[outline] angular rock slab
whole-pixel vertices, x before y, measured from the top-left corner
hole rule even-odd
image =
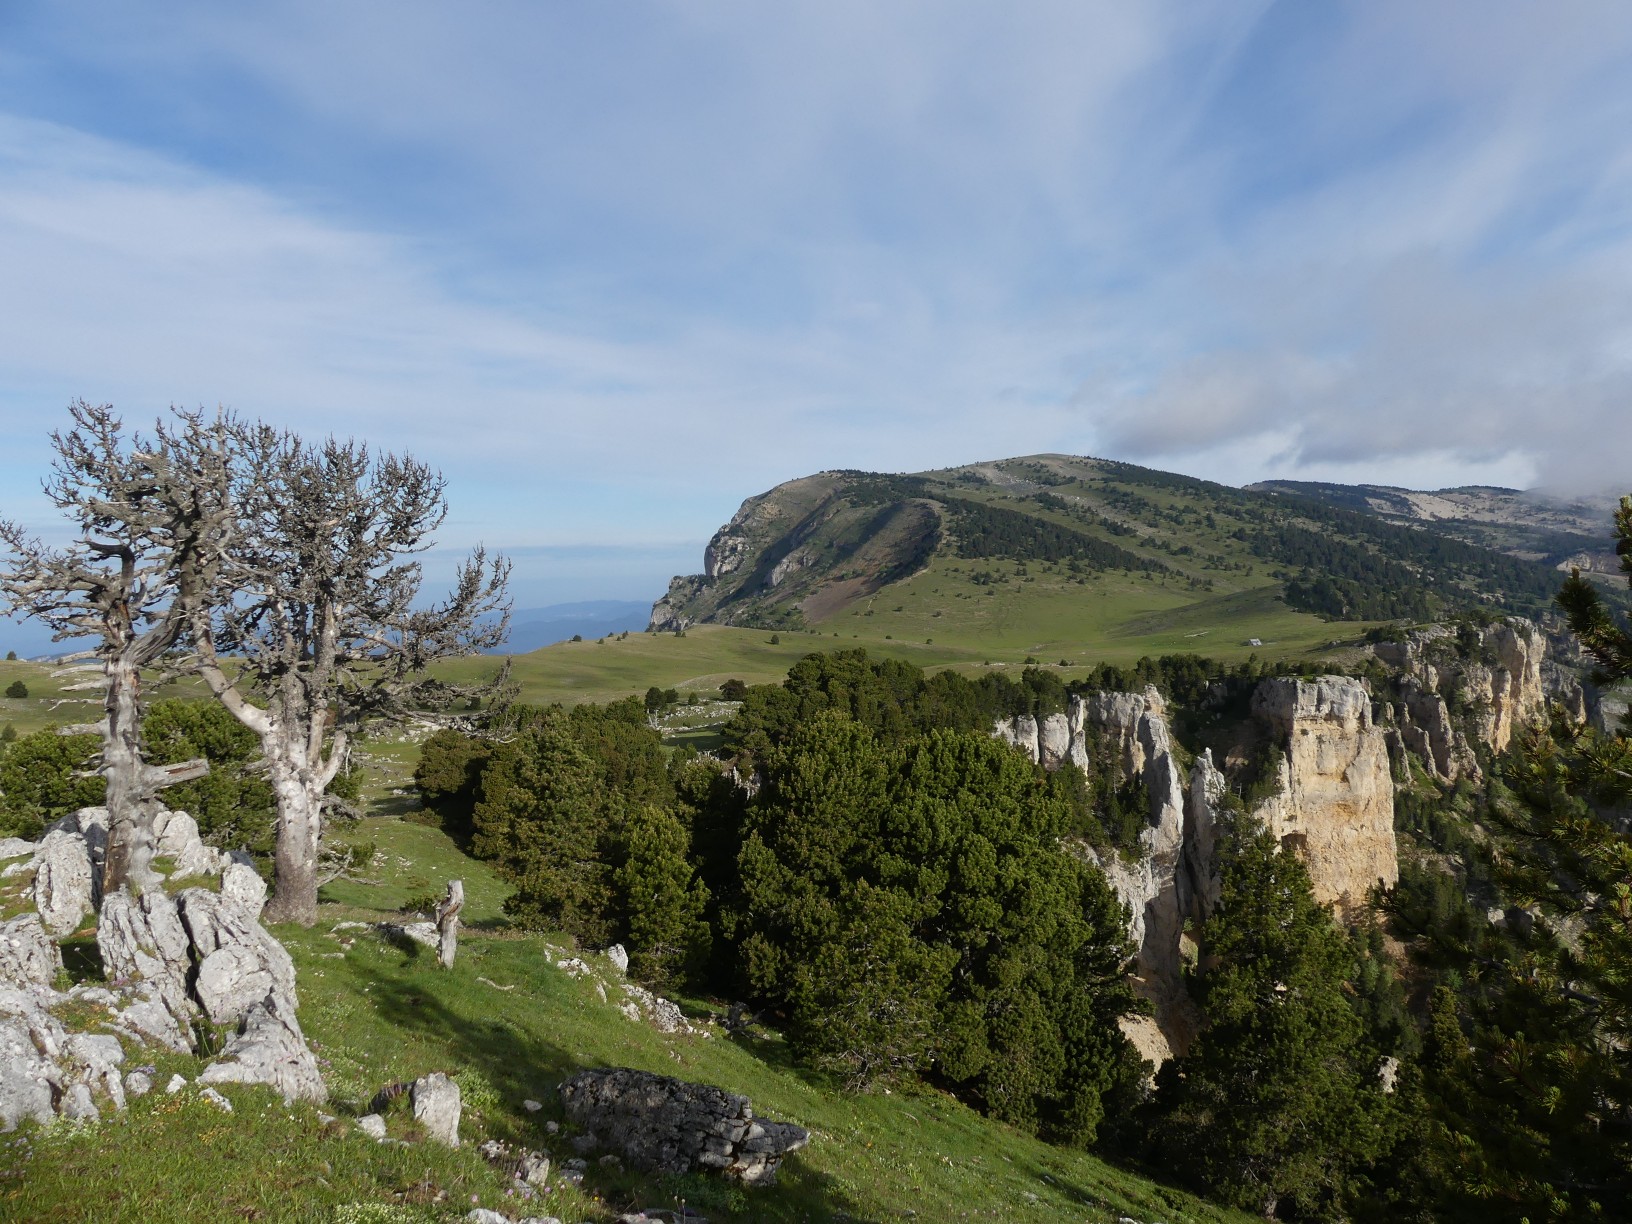
[[[104,857],[108,838],[109,816],[106,807],[86,807],[64,816],[46,826],[44,832],[63,831],[78,834],[84,838],[91,852],[95,865],[100,869]]]
[[[783,1157],[808,1145],[809,1131],[793,1124],[755,1120],[748,1098],[713,1087],[625,1068],[586,1070],[561,1083],[560,1092],[568,1118],[637,1168],[653,1172],[685,1173],[695,1168],[714,1169],[750,1184],[771,1183]]]
[[[271,992],[247,1011],[238,1032],[229,1041],[221,1058],[204,1069],[197,1081],[206,1084],[235,1083],[264,1084],[279,1090],[287,1102],[297,1099],[321,1103],[328,1098],[319,1068],[290,1009]]]
[[[181,892],[178,906],[199,963],[193,991],[213,1023],[227,1023],[239,1020],[271,993],[277,998],[281,1013],[293,1017],[297,1002],[294,965],[287,952],[239,902],[199,887]]]
[[[94,908],[96,872],[91,848],[82,834],[64,829],[54,829],[43,837],[34,856],[34,905],[48,931],[57,939],[71,934]]]
[[[180,917],[175,900],[158,891],[150,891],[135,899],[122,889],[104,899],[97,934],[98,946],[109,981],[122,986],[133,1001],[116,1019],[122,1028],[141,1038],[155,1040],[178,1053],[192,1051],[192,1025],[197,1012],[188,994],[188,978],[192,967],[188,935]]]
[[[51,989],[63,964],[58,944],[48,935],[39,914],[26,913],[0,925],[0,984],[23,989]]]
[[[0,1132],[11,1131],[22,1121],[30,1119],[45,1125],[54,1119],[54,1103],[62,1075],[53,1062],[37,1049],[30,1026],[22,1016],[0,1014]]]
[[[267,886],[263,878],[249,865],[230,861],[223,871],[220,893],[222,897],[239,905],[252,917],[258,920],[263,910],[267,896]]]
[[[458,1129],[461,1110],[461,1094],[457,1084],[442,1072],[434,1072],[413,1082],[411,1093],[414,1118],[423,1125],[430,1138],[451,1147],[459,1147]]]

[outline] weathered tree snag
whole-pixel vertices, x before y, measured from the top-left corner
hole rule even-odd
[[[178,413],[180,428],[158,427],[151,441],[127,434],[110,406],[76,402],[68,408],[76,427],[50,436],[57,456],[43,490],[55,506],[78,524],[79,538],[63,549],[46,547],[13,522],[0,522],[0,541],[10,555],[0,574],[0,605],[50,625],[57,640],[90,636],[100,643],[78,657],[98,659],[102,675],[77,687],[102,689],[103,719],[65,731],[99,733],[103,740],[99,770],[106,780],[109,835],[100,894],[111,893],[128,882],[150,883],[156,791],[208,770],[203,761],[156,771],[143,764],[141,744],[141,682],[144,669],[161,668],[178,645],[192,611],[211,597],[218,558],[230,534],[224,425],[206,425],[199,414]]]
[[[448,882],[446,898],[437,906],[436,915],[439,936],[438,949],[438,959],[444,969],[452,969],[456,955],[459,920],[459,915],[464,903],[464,893],[461,879]]]
[[[443,604],[416,609],[422,569],[410,556],[425,549],[446,514],[443,480],[423,464],[332,439],[316,446],[263,426],[235,425],[233,435],[234,548],[223,557],[221,577],[232,598],[196,610],[190,621],[200,675],[226,708],[260,738],[278,810],[274,893],[266,911],[269,921],[311,923],[316,919],[319,856],[327,787],[346,764],[351,737],[372,720],[406,719],[424,709],[465,702],[492,687],[437,683],[425,675],[426,664],[443,657],[477,652],[503,642],[508,620],[507,563],[478,549],[458,571],[454,590]]]

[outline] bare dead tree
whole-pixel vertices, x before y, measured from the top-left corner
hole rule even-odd
[[[260,424],[237,429],[233,467],[237,535],[221,570],[228,597],[212,609],[199,607],[191,620],[200,676],[231,713],[259,736],[277,807],[274,895],[266,911],[272,921],[314,922],[325,789],[345,765],[353,736],[370,721],[404,719],[491,691],[494,685],[451,685],[429,678],[425,668],[437,659],[479,651],[503,642],[508,623],[508,563],[478,548],[459,569],[453,590],[443,603],[416,609],[423,571],[413,555],[427,549],[446,514],[445,481],[425,464],[332,439],[318,446]]]
[[[97,643],[76,656],[100,663],[100,675],[77,688],[101,689],[103,716],[98,722],[63,728],[64,733],[95,732],[103,737],[99,769],[106,780],[110,825],[101,886],[104,895],[129,882],[150,883],[156,793],[164,787],[204,775],[209,767],[202,759],[165,767],[144,764],[141,747],[141,688],[144,671],[161,666],[182,639],[192,606],[207,599],[218,559],[232,528],[227,506],[226,432],[222,421],[205,422],[200,414],[180,412],[173,428],[160,423],[152,440],[127,433],[110,405],[91,405],[80,399],[68,407],[75,427],[50,435],[57,457],[43,486],[47,497],[76,527],[79,537],[63,548],[48,547],[17,523],[0,520],[0,539],[9,554],[0,573],[0,599],[10,611],[37,618],[51,628],[57,641],[92,637]]]
[[[459,917],[464,905],[464,893],[462,880],[452,880],[448,882],[446,895],[436,908],[435,914],[438,931],[438,960],[443,969],[451,969],[456,957],[459,921]]]

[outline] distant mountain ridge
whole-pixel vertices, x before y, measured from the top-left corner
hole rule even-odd
[[[871,615],[884,594],[927,572],[943,583],[1036,582],[1035,565],[1061,581],[1094,588],[1136,577],[1193,593],[1197,605],[1272,587],[1289,608],[1331,619],[1428,619],[1468,605],[1535,614],[1550,607],[1561,563],[1584,557],[1593,566],[1608,542],[1608,513],[1589,503],[1563,503],[1501,489],[1444,490],[1429,494],[1387,488],[1275,482],[1243,489],[1108,460],[1048,453],[906,475],[833,470],[790,481],[748,499],[708,543],[702,574],[677,576],[652,611],[649,628],[660,631],[703,622],[764,628],[811,628],[846,612]],[[1005,562],[1000,573],[982,562]]]
[[[1492,486],[1467,486],[1426,491],[1372,484],[1352,485],[1274,479],[1245,486],[1250,491],[1294,495],[1377,516],[1384,520],[1417,526],[1523,558],[1563,568],[1576,565],[1586,571],[1614,574],[1618,568],[1610,526],[1617,499],[1608,495],[1566,501],[1543,493]]]

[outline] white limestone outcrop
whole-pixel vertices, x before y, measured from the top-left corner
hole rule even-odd
[[[1400,738],[1436,779],[1445,782],[1480,777],[1475,742],[1496,754],[1506,750],[1517,730],[1544,715],[1549,701],[1557,701],[1581,720],[1586,718],[1587,700],[1577,679],[1552,658],[1545,633],[1531,621],[1516,617],[1459,632],[1441,624],[1408,631],[1400,641],[1377,643],[1371,653],[1403,674],[1398,710]],[[1463,720],[1452,718],[1452,705],[1467,712]]]
[[[1379,882],[1390,887],[1399,880],[1394,824],[1393,786],[1384,734],[1372,721],[1370,695],[1361,681],[1346,677],[1326,676],[1313,681],[1280,678],[1263,681],[1253,693],[1252,710],[1278,738],[1282,750],[1277,791],[1253,810],[1281,842],[1295,846],[1308,866],[1316,898],[1346,915],[1364,904],[1369,890]]]
[[[34,904],[48,931],[58,939],[71,934],[94,909],[99,871],[86,838],[76,831],[53,827],[42,839],[33,856],[34,878],[33,884]]]
[[[199,1018],[235,1026],[223,1054],[201,1073],[200,1083],[268,1083],[289,1098],[325,1099],[322,1076],[295,1017],[295,975],[289,954],[257,921],[266,888],[251,868],[200,842],[195,822],[183,813],[160,812],[155,836],[161,854],[172,860],[172,876],[222,873],[222,890],[194,886],[173,897],[161,888],[117,891],[99,900],[97,942],[108,984],[81,984],[61,993],[55,989],[63,960],[53,936],[73,931],[89,910],[107,831],[105,810],[87,808],[51,825],[38,844],[10,845],[32,876],[25,884],[37,908],[0,925],[0,1129],[9,1129],[25,1118],[96,1120],[104,1108],[124,1109],[127,1079],[120,1073],[127,1043],[191,1052]],[[95,1007],[101,1032],[71,1032],[51,1010],[66,1001]]]
[[[1164,699],[1153,686],[1140,693],[1097,692],[1072,698],[1066,714],[1000,719],[993,732],[1051,769],[1069,761],[1085,765],[1090,737],[1116,761],[1121,782],[1140,780],[1149,798],[1148,816],[1133,854],[1077,848],[1094,861],[1129,912],[1129,936],[1137,950],[1135,969],[1139,992],[1156,1006],[1154,1022],[1136,1018],[1123,1027],[1142,1053],[1156,1061],[1187,1048],[1199,1027],[1199,1017],[1183,983],[1185,958],[1196,954],[1185,926],[1199,926],[1217,906],[1220,890],[1217,841],[1229,783],[1208,749],[1192,764],[1187,785],[1173,743]],[[1264,680],[1253,693],[1252,711],[1281,753],[1276,790],[1254,812],[1277,838],[1297,849],[1308,866],[1316,897],[1346,915],[1363,904],[1372,885],[1398,881],[1393,823],[1393,790],[1384,732],[1372,723],[1371,696],[1361,681],[1329,675],[1314,681]]]
[[[24,913],[0,925],[0,987],[27,990],[52,987],[63,964],[58,945],[49,935],[38,913]]]
[[[1140,777],[1150,798],[1147,821],[1139,834],[1137,855],[1087,852],[1102,870],[1108,884],[1129,910],[1129,935],[1137,950],[1135,969],[1139,992],[1154,1004],[1156,1035],[1142,1019],[1130,1022],[1130,1039],[1157,1062],[1163,1055],[1161,1045],[1182,1049],[1194,1035],[1198,1021],[1182,983],[1180,941],[1191,892],[1189,882],[1182,877],[1185,824],[1185,803],[1182,779],[1174,754],[1163,699],[1153,687],[1140,694],[1093,693],[1086,701],[1073,701],[1072,715],[1081,714],[1075,741],[1080,753],[1087,728],[1117,743],[1125,781]]]

